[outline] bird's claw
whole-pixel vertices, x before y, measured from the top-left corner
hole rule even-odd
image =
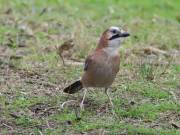
[[[75,101],[77,100],[69,100],[67,101],[66,101],[61,104],[61,108],[64,109],[65,104],[67,104]]]

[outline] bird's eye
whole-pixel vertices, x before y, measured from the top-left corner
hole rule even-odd
[[[112,30],[112,33],[115,34],[116,34],[117,31],[116,30]]]

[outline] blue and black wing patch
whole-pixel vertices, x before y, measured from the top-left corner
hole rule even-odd
[[[84,71],[87,71],[90,65],[91,61],[92,61],[91,56],[90,56],[86,58],[84,66]]]

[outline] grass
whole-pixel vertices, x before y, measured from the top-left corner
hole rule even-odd
[[[45,134],[49,135],[56,134],[81,134],[85,133],[94,134],[125,134],[132,135],[136,134],[147,135],[180,135],[180,130],[171,123],[180,124],[180,94],[179,90],[180,72],[180,65],[179,60],[180,56],[179,21],[180,1],[176,0],[172,1],[164,0],[148,0],[130,1],[114,0],[110,1],[106,0],[88,0],[84,1],[64,0],[35,0],[27,1],[16,0],[10,1],[0,0],[0,134],[28,134],[32,133],[36,135]],[[115,108],[116,117],[112,115],[111,108],[108,104],[108,99],[102,90],[95,89],[89,91],[85,100],[85,110],[80,112],[76,102],[65,106],[63,110],[60,105],[67,100],[81,100],[83,93],[78,93],[74,95],[67,95],[62,93],[62,89],[74,80],[78,79],[83,72],[83,64],[62,66],[62,62],[57,53],[56,47],[72,37],[75,45],[72,49],[71,57],[74,63],[78,60],[82,63],[86,56],[95,48],[101,33],[107,28],[113,25],[122,27],[131,33],[131,37],[124,41],[124,46],[120,49],[121,59],[120,70],[110,92]],[[150,46],[162,50],[167,54],[159,52],[152,54],[146,53],[143,49]],[[20,58],[13,57],[20,55]],[[19,46],[24,44],[24,48]],[[80,115],[81,119],[76,116]]]

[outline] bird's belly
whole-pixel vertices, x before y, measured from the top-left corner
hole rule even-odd
[[[116,75],[117,74],[113,73],[112,68],[108,67],[105,68],[103,67],[99,68],[96,68],[96,70],[92,70],[91,72],[87,72],[83,75],[83,79],[82,77],[84,87],[109,87],[112,83],[113,82]]]

